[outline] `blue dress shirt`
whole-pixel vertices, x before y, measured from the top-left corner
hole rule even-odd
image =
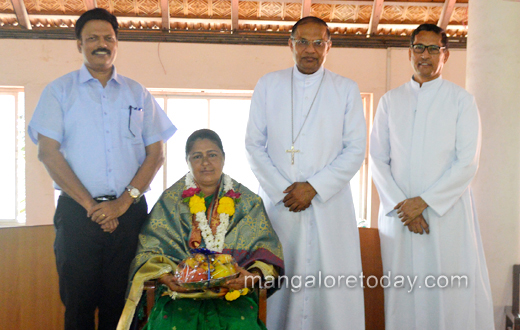
[[[61,144],[60,150],[76,175],[92,196],[115,195],[120,196],[131,181],[146,157],[145,147],[161,140],[166,141],[175,133],[176,128],[149,92],[141,85],[133,80],[117,74],[114,66],[113,74],[104,89],[98,80],[93,77],[83,64],[80,70],[72,72],[53,81],[43,91],[28,128],[28,134],[34,143],[38,143],[38,134],[54,139]],[[55,184],[56,190],[60,188]]]

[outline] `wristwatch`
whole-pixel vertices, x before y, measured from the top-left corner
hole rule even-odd
[[[127,190],[130,196],[130,197],[134,199],[134,203],[138,203],[142,195],[139,189],[136,188],[131,185],[127,185],[129,186],[126,186],[126,190]]]

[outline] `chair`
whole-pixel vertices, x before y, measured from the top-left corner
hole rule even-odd
[[[144,292],[146,292],[146,302],[145,317],[145,321],[138,325],[138,329],[142,329],[146,323],[146,321],[150,315],[155,302],[155,297],[156,281],[146,281],[144,284]],[[254,288],[257,292],[259,299],[259,310],[258,317],[265,325],[266,321],[266,315],[267,289]]]
[[[384,290],[380,282],[376,287],[370,288],[367,284],[367,279],[371,276],[381,279],[383,275],[383,270],[380,243],[379,232],[377,228],[359,228],[360,244],[362,266],[364,278],[363,282],[364,286],[365,325],[366,330],[385,330],[384,303]]]
[[[520,330],[520,313],[519,309],[520,305],[520,265],[513,265],[513,299],[512,306],[505,306],[506,322],[506,330]]]

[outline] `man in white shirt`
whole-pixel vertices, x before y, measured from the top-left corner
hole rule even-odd
[[[385,292],[385,317],[387,330],[428,329],[436,330],[467,329],[494,329],[491,294],[485,259],[470,184],[478,168],[481,135],[479,114],[474,97],[462,88],[441,78],[442,69],[449,57],[446,33],[440,28],[431,24],[423,24],[412,33],[409,56],[415,74],[409,82],[385,94],[379,104],[372,129],[370,150],[373,178],[380,196],[379,228],[384,272],[389,278]],[[400,282],[399,276],[405,277],[404,284]]]
[[[362,102],[357,84],[353,81],[325,69],[323,65],[331,46],[330,33],[325,22],[317,17],[307,17],[295,23],[288,43],[295,62],[295,67],[270,73],[260,79],[253,94],[246,136],[246,146],[250,165],[260,183],[260,192],[273,225],[283,245],[287,279],[282,288],[268,300],[268,329],[344,329],[347,324],[349,329],[364,329],[364,309],[363,294],[359,277],[362,272],[358,230],[349,182],[359,169],[365,157],[366,131]],[[345,279],[349,274],[358,278],[357,284],[347,285]]]

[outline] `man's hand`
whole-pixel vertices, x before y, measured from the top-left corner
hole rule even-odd
[[[254,288],[256,283],[260,282],[261,276],[258,274],[249,272],[243,268],[236,266],[236,270],[239,272],[239,276],[237,278],[226,281],[222,286],[233,290],[239,290],[245,288]]]
[[[284,206],[288,207],[290,212],[298,212],[302,211],[306,209],[311,205],[311,201],[317,193],[310,183],[306,182],[295,182],[286,189],[283,193],[287,193],[283,200]]]
[[[409,230],[410,231],[414,233],[423,234],[423,229],[428,235],[429,233],[429,226],[422,214],[412,220],[403,221],[403,225],[407,226]]]
[[[96,222],[102,226],[107,223],[111,221],[116,220],[128,210],[133,201],[130,197],[126,198],[126,192],[122,196],[115,200],[103,202],[97,204],[92,207],[88,210],[87,216],[92,218],[92,221]]]
[[[397,204],[394,208],[396,210],[399,217],[402,222],[413,220],[417,217],[422,214],[422,212],[429,206],[420,196],[408,199],[407,199]]]
[[[105,232],[111,233],[115,231],[115,230],[119,224],[118,218],[113,220],[109,221],[101,225],[101,229]]]

